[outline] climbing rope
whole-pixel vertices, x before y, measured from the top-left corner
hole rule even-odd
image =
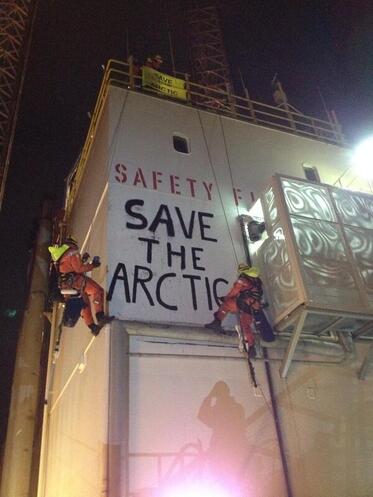
[[[225,152],[226,157],[229,170],[230,178],[232,187],[232,191],[234,188],[234,184],[233,173],[230,160],[226,138],[222,119],[220,115],[219,116],[219,121],[223,138],[223,140]],[[239,210],[237,203],[236,202],[236,206],[237,216],[239,216],[240,215]]]
[[[207,154],[208,155],[209,165],[213,175],[217,190],[225,221],[228,231],[233,251],[236,263],[238,264],[239,261],[235,247],[230,227],[228,221],[227,214],[224,205],[215,170],[211,156],[209,147],[205,131],[201,117],[199,108],[197,109],[197,113],[204,141]],[[231,174],[232,188],[234,188],[232,175]]]
[[[254,387],[257,388],[258,386],[257,379],[256,381],[255,369],[252,362],[251,361],[248,352],[247,353],[247,358],[249,370],[250,376]]]
[[[200,112],[197,108],[197,112],[202,133],[208,157],[209,163],[216,185],[225,220],[232,246],[236,262],[238,263],[237,253],[234,244],[232,234],[230,229],[226,212],[223,202],[221,192],[219,186],[208,143]],[[254,387],[259,389],[268,409],[271,413],[272,416],[275,420],[275,415],[273,411],[272,406],[266,396],[261,386],[257,381],[254,366],[249,356],[247,349],[243,341],[244,347],[244,353],[247,360],[247,364],[248,366],[250,379]],[[229,155],[227,142],[223,124],[221,116],[219,116],[219,122],[221,129],[226,157],[229,170],[230,180],[232,189],[233,191],[234,185],[233,172]],[[237,216],[239,216],[239,210],[236,204]],[[238,333],[237,327],[236,329]]]
[[[239,349],[245,358],[246,358],[249,371],[249,376],[254,388],[258,388],[258,384],[255,373],[255,369],[249,355],[249,350],[243,336],[241,325],[237,324],[235,327],[238,336],[239,344]],[[237,312],[237,321],[240,323],[239,317],[239,315]]]
[[[108,189],[108,185],[110,173],[114,161],[114,157],[116,152],[119,141],[119,137],[120,125],[121,124],[127,102],[129,92],[128,90],[123,101],[117,122],[114,131],[112,140],[109,147],[109,155],[108,166],[106,171],[108,180],[104,188],[99,201],[93,217],[83,242],[81,246],[81,251],[84,251],[85,247],[88,242],[94,222],[95,222],[102,205],[104,199],[107,193]]]

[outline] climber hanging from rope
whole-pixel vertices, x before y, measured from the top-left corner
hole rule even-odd
[[[66,305],[64,315],[64,324],[71,327],[74,326],[80,314],[93,335],[97,336],[104,325],[110,323],[115,317],[105,315],[103,310],[104,304],[104,292],[103,288],[84,274],[101,265],[99,257],[95,256],[91,262],[87,262],[89,258],[89,254],[87,253],[80,255],[77,243],[74,237],[67,237],[62,245],[49,247],[51,255],[58,273],[58,285],[66,301]],[[97,323],[95,323],[92,314],[90,299],[92,299]]]
[[[238,269],[238,278],[227,295],[222,298],[222,303],[218,309],[214,314],[214,320],[210,323],[206,324],[205,328],[224,333],[222,326],[222,322],[228,313],[237,313],[239,318],[239,324],[241,328],[244,339],[247,345],[248,354],[250,358],[256,357],[255,342],[255,338],[252,327],[253,324],[260,334],[262,339],[267,342],[275,341],[275,337],[272,328],[267,319],[263,311],[263,306],[262,299],[263,295],[262,282],[259,276],[259,269],[255,267],[244,264],[239,264]]]

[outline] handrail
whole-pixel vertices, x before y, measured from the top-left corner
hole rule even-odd
[[[191,106],[222,114],[257,125],[313,139],[340,146],[347,146],[338,121],[332,119],[328,121],[308,116],[290,109],[284,109],[250,99],[248,94],[244,97],[232,93],[227,84],[227,91],[216,88],[204,86],[189,80],[189,75],[185,73],[186,91],[187,98],[185,102],[177,100],[178,104]],[[70,177],[70,183],[67,189],[65,209],[66,213],[66,221],[69,217],[83,176],[85,167],[99,121],[101,117],[109,87],[115,86],[134,91],[141,88],[141,76],[137,74],[131,56],[128,63],[110,59],[107,64],[85,143],[78,161],[74,170]],[[175,101],[172,98],[147,87],[146,92],[158,98]]]

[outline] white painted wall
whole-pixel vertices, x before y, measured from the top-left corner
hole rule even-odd
[[[167,489],[186,484],[189,480],[200,481],[209,478],[231,489],[228,495],[233,497],[260,496],[287,496],[274,426],[272,409],[263,362],[255,361],[255,370],[260,387],[255,391],[249,381],[247,367],[232,342],[189,334],[184,329],[168,331],[164,329],[129,325],[126,329],[130,334],[129,356],[122,354],[129,363],[129,418],[128,422],[129,444],[129,496],[167,495]],[[278,373],[277,353],[269,350],[271,368],[293,495],[297,497],[323,497],[327,495],[342,497],[368,497],[373,483],[372,459],[373,453],[373,433],[370,420],[373,413],[372,378],[365,383],[357,379],[358,360],[348,365],[331,366],[294,363],[288,379],[281,379]],[[358,346],[358,359],[362,358],[363,350]]]
[[[148,96],[111,88],[107,109],[97,134],[74,211],[71,228],[81,243],[85,240],[107,181],[109,186],[86,243],[89,251],[102,256],[104,265],[92,276],[105,286],[105,266],[108,262],[107,290],[119,263],[127,267],[130,298],[125,299],[123,271],[115,285],[109,310],[124,321],[115,323],[116,331],[105,329],[94,341],[82,322],[74,330],[65,330],[60,355],[54,371],[47,452],[46,489],[42,497],[150,497],[148,489],[157,488],[180,469],[178,457],[186,445],[191,454],[187,462],[195,461],[202,454],[205,476],[230,478],[245,497],[286,497],[263,363],[256,361],[255,368],[264,394],[256,397],[249,382],[245,363],[238,359],[235,340],[221,339],[200,331],[197,343],[192,340],[196,331],[171,325],[152,327],[152,322],[201,325],[212,317],[206,290],[197,296],[197,310],[184,286],[186,274],[233,282],[237,260],[244,256],[237,219],[237,213],[245,212],[267,183],[272,173],[281,172],[294,176],[302,176],[302,161],[318,167],[322,181],[334,182],[347,166],[348,152],[337,147],[248,124]],[[293,363],[289,378],[283,381],[277,374],[278,362],[271,362],[294,497],[369,497],[373,483],[373,434],[370,428],[373,411],[371,376],[365,383],[356,380],[356,371],[363,357],[362,351],[352,366],[322,368]],[[166,271],[178,274],[160,287],[163,301],[179,306],[178,311],[150,305],[142,288],[138,287],[138,300],[133,303],[133,274],[135,265],[148,266],[155,276],[149,291],[154,294],[154,284]],[[132,214],[138,212],[150,219],[162,203],[168,206],[175,222],[175,235],[167,237],[162,222],[154,234],[147,229],[133,230],[125,224],[140,222]],[[174,219],[177,206],[186,220],[194,210],[213,214],[203,236],[218,238],[218,243],[203,239],[200,230],[195,230],[192,239],[185,239],[179,221]],[[187,255],[194,246],[202,249],[196,270],[189,255],[183,270],[176,255],[170,269],[166,258],[167,241],[174,246],[185,245]],[[191,154],[186,156],[174,151],[172,141],[174,131],[186,135],[191,143]],[[163,249],[149,262],[139,236],[153,237]],[[125,209],[126,202],[134,198],[145,202],[130,214]],[[81,374],[77,369],[88,346],[87,365]],[[214,387],[217,395],[215,407],[209,403],[209,394]],[[127,320],[146,321],[146,325],[128,325]],[[202,407],[212,418],[198,416]],[[123,343],[129,331],[130,351]],[[218,288],[220,296],[225,290],[221,282]]]
[[[286,495],[274,424],[270,408],[267,404],[269,396],[265,383],[262,363],[256,367],[258,379],[263,386],[263,392],[258,391],[256,397],[248,378],[247,364],[238,351],[230,346],[213,346],[214,340],[196,342],[191,339],[162,338],[132,336],[130,342],[130,353],[142,353],[142,357],[130,356],[130,412],[129,467],[131,495],[145,495],[144,490],[155,489],[161,494],[173,486],[181,487],[191,481],[210,480],[233,496],[262,495],[268,497],[281,497]]]
[[[47,439],[45,456],[45,486],[42,495],[54,497],[64,497],[68,495],[72,497],[84,497],[101,496],[106,488],[106,469],[108,414],[108,335],[104,333],[95,340],[89,333],[82,322],[73,329],[65,329],[61,346],[61,353],[56,365],[53,380],[53,393],[50,398]]]
[[[368,497],[373,487],[373,431],[371,421],[373,414],[372,375],[365,381],[358,380],[356,373],[360,363],[356,361],[349,366],[313,367],[293,363],[291,372],[287,380],[283,380],[275,373],[274,378],[281,417],[281,424],[287,448],[286,452],[290,468],[293,492],[296,497],[323,497],[327,495],[342,497]]]
[[[58,359],[50,369],[50,390],[49,395],[46,438],[46,448],[42,456],[45,467],[38,497],[62,497],[68,496],[84,497],[101,496],[106,491],[107,479],[108,404],[109,362],[109,335],[103,331],[99,337],[94,338],[81,318],[75,328],[63,328]],[[78,199],[71,226],[71,233],[77,237],[83,250],[89,252],[91,256],[101,255],[102,265],[92,271],[91,277],[104,287],[106,286],[107,258],[107,239],[106,235],[107,201],[104,194],[99,209],[98,204],[105,188],[106,178],[100,176],[105,152],[105,143],[93,147],[87,167],[87,175],[83,180],[84,188]],[[95,178],[91,186],[89,178]]]
[[[316,166],[323,181],[335,181],[348,165],[348,152],[338,147],[272,130],[140,94],[114,89],[110,92],[110,122],[114,135],[111,140],[114,144],[110,158],[108,238],[110,242],[109,267],[110,309],[119,319],[201,325],[206,322],[217,304],[216,297],[225,295],[236,275],[237,263],[244,261],[242,238],[237,217],[247,211],[276,172],[303,177],[302,163],[307,163]],[[187,138],[190,145],[190,155],[175,151],[173,144],[174,132]],[[169,255],[169,251],[179,252],[185,249],[185,266],[180,255]]]

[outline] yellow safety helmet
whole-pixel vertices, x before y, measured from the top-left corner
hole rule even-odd
[[[238,266],[238,273],[241,274],[251,277],[257,278],[260,274],[260,271],[258,267],[248,265],[244,263],[240,263]]]
[[[51,254],[52,260],[55,262],[59,260],[66,251],[70,248],[69,245],[64,244],[60,246],[59,245],[49,246],[48,249]]]

